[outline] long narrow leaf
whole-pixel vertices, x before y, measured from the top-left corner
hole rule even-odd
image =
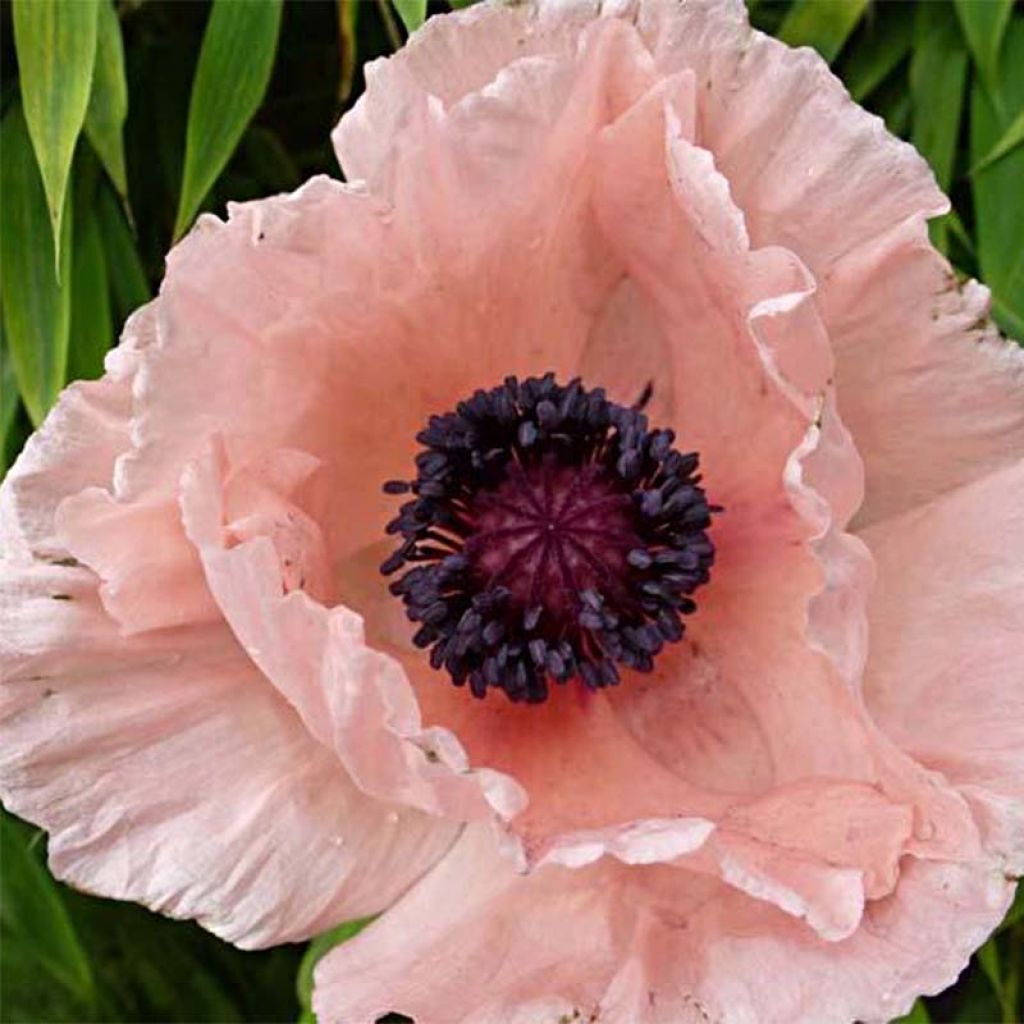
[[[128,111],[128,94],[121,27],[111,0],[98,0],[99,8],[95,62],[91,92],[85,120],[85,133],[121,196],[127,197],[127,183],[123,137],[123,127]]]
[[[6,336],[3,326],[2,315],[0,315],[0,479],[6,467],[3,463],[3,457],[7,449],[7,440],[17,414],[20,399],[12,361],[7,349]]]
[[[920,153],[927,159],[941,188],[947,192],[952,182],[968,66],[968,56],[951,7],[947,2],[918,6],[915,28],[915,42],[910,69],[910,93],[913,106],[911,140]],[[932,226],[932,239],[943,252],[947,249],[947,225],[940,221]]]
[[[14,104],[4,117],[0,130],[0,157],[3,174],[3,187],[0,191],[0,217],[4,225],[0,237],[0,256],[4,270],[3,315],[7,344],[21,396],[34,424],[40,423],[65,382],[69,328],[70,301],[71,189],[65,191],[62,232],[60,284],[47,246],[39,243],[50,232],[47,202],[20,104]]]
[[[151,298],[152,293],[133,238],[122,211],[109,188],[100,187],[95,200],[96,212],[107,267],[114,314],[118,323],[123,322],[132,312]]]
[[[930,1024],[931,1018],[923,1001],[918,999],[915,1003],[910,1012],[904,1016],[893,1021],[892,1024]]]
[[[1024,247],[1021,243],[1020,226],[1024,221],[1024,147],[1018,146],[998,160],[991,162],[972,176],[972,183],[979,263],[984,280],[993,292],[993,314],[1004,330],[1024,342]],[[1012,126],[1014,114],[1024,108],[1024,16],[1014,16],[1007,30],[998,95],[992,98],[980,80],[975,81],[971,96],[970,155],[973,162],[980,163]]]
[[[895,69],[910,51],[913,34],[914,18],[912,4],[900,2],[882,5],[875,12],[875,17],[865,24],[869,28],[855,39],[856,46],[844,59],[841,75],[853,98],[860,102],[873,93]]]
[[[112,341],[113,329],[106,261],[96,213],[91,206],[76,215],[72,254],[72,287],[71,328],[68,367],[68,379],[93,379],[102,375],[104,356]]]
[[[53,262],[58,271],[61,265],[62,216],[75,143],[82,128],[88,106],[96,46],[98,5],[90,0],[13,0],[13,23],[25,120],[42,177],[54,243]],[[46,234],[38,234],[34,240],[36,245]]]
[[[262,99],[269,81],[277,45],[282,9],[281,0],[215,0],[204,35],[190,101],[183,179],[174,232],[175,239],[180,238],[191,222],[207,193],[226,164]]]
[[[58,984],[80,1000],[83,1007],[88,1007],[94,1000],[94,981],[90,964],[65,908],[56,884],[27,848],[25,839],[29,830],[17,824],[5,814],[0,814],[0,849],[2,853],[3,871],[0,875],[0,920],[4,934],[5,955],[10,955],[10,947],[14,946],[32,962],[37,973],[35,984],[41,988],[49,984]]]
[[[427,0],[393,0],[394,6],[408,33],[416,31],[423,23],[426,17]]]
[[[784,19],[778,34],[782,40],[792,46],[812,45],[830,63],[835,59],[847,39],[856,27],[867,7],[867,0],[796,0]]]
[[[339,39],[339,73],[338,100],[340,105],[346,104],[352,93],[358,59],[358,44],[357,27],[361,3],[357,0],[336,0],[336,5]]]
[[[910,71],[910,87],[914,109],[913,116],[912,139],[915,146],[930,163],[940,186],[947,191],[951,183],[967,72],[967,54],[950,7],[945,2],[918,6],[914,50]]]
[[[971,173],[975,174],[986,167],[994,163],[1014,150],[1024,142],[1024,109],[1022,109],[1008,127],[1000,139],[985,156],[972,168]]]
[[[987,88],[993,93],[998,91],[1000,49],[1013,6],[1013,0],[954,0],[956,12],[973,59]]]

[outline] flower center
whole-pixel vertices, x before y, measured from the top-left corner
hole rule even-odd
[[[409,620],[420,624],[413,643],[430,651],[431,664],[482,699],[490,688],[502,689],[512,701],[542,702],[550,685],[578,678],[589,690],[620,683],[619,666],[648,673],[663,645],[680,640],[685,628],[681,618],[696,608],[689,595],[708,579],[715,551],[706,531],[713,512],[699,483],[697,454],[676,451],[672,430],[651,430],[642,411],[609,402],[602,389],[585,390],[578,379],[560,387],[549,373],[542,378],[507,378],[501,387],[475,393],[450,413],[433,417],[416,438],[425,448],[416,458],[418,474],[413,481],[390,481],[383,486],[388,494],[414,493],[386,529],[403,537],[400,547],[380,567],[387,576],[405,570],[389,587],[404,603]]]

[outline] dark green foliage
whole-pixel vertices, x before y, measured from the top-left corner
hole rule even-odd
[[[129,314],[156,292],[171,241],[204,209],[222,213],[226,202],[292,189],[313,173],[339,174],[329,142],[329,130],[362,89],[362,63],[391,51],[423,18],[450,6],[438,0],[262,0],[257,4],[168,0],[101,0],[93,23],[86,1],[64,0],[77,22],[73,31],[59,31],[54,0],[18,0],[0,5],[4,305],[0,329],[0,472],[8,466],[67,380],[100,374],[103,355]],[[995,317],[1005,333],[1024,341],[1024,9],[1010,0],[748,0],[755,25],[792,43],[817,47],[857,99],[921,149],[954,202],[954,212],[932,230],[960,274],[982,277],[993,290]],[[219,942],[194,924],[170,921],[131,905],[86,896],[52,880],[43,861],[44,838],[34,829],[5,815],[0,822],[3,896],[0,914],[0,1021],[308,1021],[312,965],[329,947],[354,935],[365,922],[346,924],[308,945],[247,954]],[[920,1001],[906,1021],[1008,1022],[1022,1019],[1021,976],[1024,966],[1024,902],[1019,898],[1004,925],[948,993]],[[52,222],[61,219],[60,281],[55,273]],[[45,50],[47,37],[61,48],[56,60]]]

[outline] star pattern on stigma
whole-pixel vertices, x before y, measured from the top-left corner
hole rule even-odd
[[[708,580],[715,550],[707,531],[718,506],[709,505],[698,475],[698,454],[676,451],[672,429],[651,429],[642,408],[650,396],[649,386],[633,408],[610,402],[602,388],[586,389],[578,378],[562,387],[552,373],[520,381],[512,376],[490,391],[478,390],[450,412],[433,416],[416,438],[423,450],[416,455],[416,479],[387,481],[386,494],[412,494],[385,528],[402,542],[380,569],[387,576],[402,572],[389,587],[403,601],[408,618],[419,626],[412,641],[430,652],[430,663],[480,699],[496,687],[514,702],[542,703],[551,684],[578,679],[591,691],[620,683],[620,667],[648,673],[663,646],[683,638],[683,617],[696,609],[691,594]]]

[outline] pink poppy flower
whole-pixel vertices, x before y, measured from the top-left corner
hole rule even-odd
[[[52,869],[74,885],[188,918],[247,948],[303,938],[353,916],[385,914],[319,964],[315,1002],[321,1022],[362,1022],[396,1009],[420,1022],[841,1022],[888,1019],[949,984],[1006,911],[1024,854],[1024,355],[986,326],[987,290],[961,286],[928,241],[925,220],[949,208],[921,157],[853,103],[817,56],[751,32],[739,0],[592,4],[549,1],[435,17],[392,59],[369,66],[367,92],[334,134],[349,185],[318,177],[294,194],[232,207],[227,223],[207,216],[171,255],[160,297],[132,318],[102,380],[70,387],[2,485],[2,796],[7,807],[49,830]]]

